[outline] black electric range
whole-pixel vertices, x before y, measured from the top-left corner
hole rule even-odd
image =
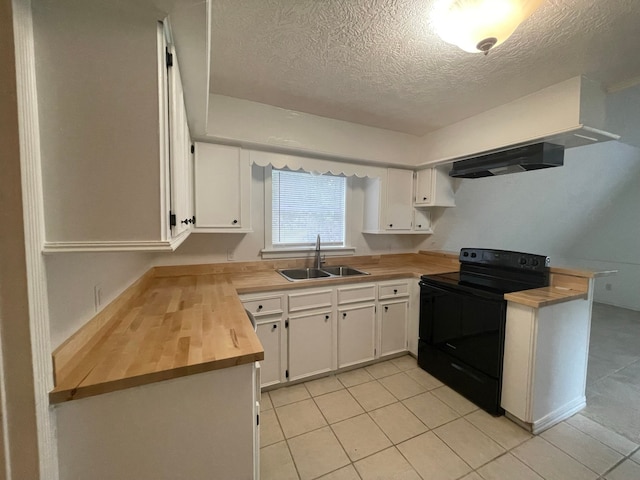
[[[460,272],[437,275],[422,275],[420,283],[420,316],[418,362],[419,366],[490,413],[498,415],[503,413],[500,402],[507,301],[503,300],[505,293],[542,287],[549,285],[549,257],[519,252],[488,249],[463,248],[460,253]]]

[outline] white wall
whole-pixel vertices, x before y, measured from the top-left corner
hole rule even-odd
[[[632,287],[624,299],[615,299],[619,304],[640,310],[638,290],[640,274],[636,275],[639,259],[636,250],[640,217],[638,213],[638,181],[640,173],[640,150],[617,142],[609,142],[566,150],[564,167],[517,174],[477,179],[456,180],[456,208],[440,210],[434,227],[435,233],[426,243],[431,248],[456,251],[463,247],[480,247],[516,250],[552,256],[552,265],[580,266],[596,269],[610,269],[613,264],[620,272],[617,281]],[[596,301],[614,302],[614,298],[601,296],[601,286],[615,278],[597,280]],[[613,289],[623,295],[622,289]]]
[[[99,284],[101,291],[101,303],[100,310],[105,306],[150,268],[154,257],[153,254],[133,253],[75,253],[47,255],[45,259],[48,287],[51,346],[53,350],[69,337],[96,314],[94,299],[94,287]]]
[[[227,262],[227,250],[234,250],[234,261],[261,261],[260,252],[264,247],[264,168],[256,166],[252,166],[252,200],[251,204],[253,233],[243,234],[192,234],[174,253],[158,254],[157,263],[162,265],[175,264],[190,264]],[[350,245],[356,249],[355,255],[413,252],[417,251],[429,237],[421,235],[365,235],[361,233],[364,214],[364,180],[351,176],[350,187],[347,199],[347,237]],[[348,262],[347,256],[344,262]]]

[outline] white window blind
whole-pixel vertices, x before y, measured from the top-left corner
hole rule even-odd
[[[346,178],[341,176],[323,175],[272,169],[272,246],[302,246],[315,244],[316,236],[320,234],[323,245],[345,246],[345,204]]]

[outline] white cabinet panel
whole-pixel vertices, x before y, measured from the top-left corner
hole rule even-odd
[[[288,333],[289,337],[289,380],[294,380],[321,373],[332,371],[333,343],[333,323],[330,311],[321,312],[289,317]]]
[[[333,293],[332,289],[325,289],[323,290],[314,290],[297,293],[292,293],[288,295],[288,308],[289,312],[296,312],[313,309],[324,308],[330,308],[333,303],[332,295]]]
[[[414,205],[424,207],[438,206],[447,207],[451,207],[455,206],[453,186],[453,180],[448,174],[449,167],[437,167],[428,169],[418,170],[416,173]]]
[[[387,176],[387,189],[384,228],[388,230],[410,230],[412,225],[412,193],[413,171],[407,170],[389,168]]]
[[[409,283],[405,280],[397,282],[390,282],[380,283],[378,287],[379,291],[379,300],[388,299],[409,296]]]
[[[248,154],[237,147],[196,142],[195,147],[194,188],[196,226],[195,231],[204,232],[238,232],[250,230],[250,193],[251,169]]]
[[[363,285],[356,285],[337,288],[337,297],[338,305],[341,305],[359,302],[371,301],[375,301],[376,297],[376,288],[375,284],[367,284]]]
[[[416,171],[415,196],[415,205],[429,205],[432,201],[432,169],[424,169]]]
[[[380,350],[379,355],[382,356],[407,350],[407,338],[408,300],[402,300],[393,302],[383,303],[380,304]]]
[[[375,359],[375,330],[376,316],[374,303],[345,308],[338,309],[338,367],[340,368]]]
[[[262,387],[280,383],[283,377],[283,373],[286,369],[285,364],[287,358],[282,356],[287,354],[283,349],[283,329],[282,320],[279,316],[270,321],[266,321],[257,325],[257,334],[264,350],[264,359],[261,363],[261,385]]]

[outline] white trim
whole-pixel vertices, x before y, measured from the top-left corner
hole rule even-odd
[[[44,254],[78,252],[122,252],[135,251],[158,252],[173,252],[188,236],[190,231],[186,230],[179,236],[169,241],[98,241],[76,242],[45,242],[42,251]]]
[[[536,435],[564,420],[572,416],[581,410],[586,406],[586,396],[581,396],[566,404],[547,415],[539,420],[534,422],[531,426],[531,432]]]
[[[159,161],[160,191],[160,224],[161,228],[160,235],[163,240],[171,238],[171,231],[168,220],[169,213],[171,206],[171,179],[170,164],[169,137],[167,134],[169,127],[169,119],[168,100],[166,96],[168,89],[168,80],[166,72],[165,60],[165,50],[168,46],[166,40],[164,23],[159,21],[157,25],[157,51],[158,85],[159,145]],[[88,251],[86,250],[76,250],[79,251]]]
[[[364,230],[362,232],[363,234],[386,235],[392,235],[390,234],[397,235],[429,235],[433,234],[433,229],[425,229],[423,230]]]
[[[34,35],[31,5],[30,0],[12,0],[17,86],[23,207],[26,263],[28,284],[29,314],[34,382],[35,410],[38,440],[40,479],[55,480],[59,479],[57,448],[55,429],[55,412],[49,405],[48,393],[53,387],[53,373],[50,350],[49,315],[46,272],[41,250],[45,237],[43,196],[36,75]]]
[[[290,247],[288,248],[263,248],[260,253],[263,259],[297,258],[312,258],[315,254],[315,247]],[[341,256],[350,256],[355,254],[355,247],[322,247],[321,252],[322,256],[334,257]]]

